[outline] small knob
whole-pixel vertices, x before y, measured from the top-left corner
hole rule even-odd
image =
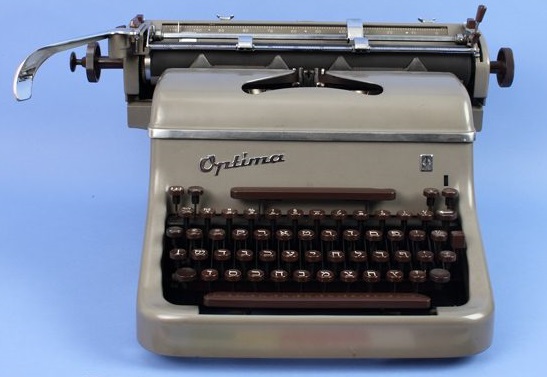
[[[500,49],[497,56],[497,61],[490,61],[490,72],[496,75],[499,87],[510,87],[513,83],[515,67],[513,53],[511,49],[506,47]]]

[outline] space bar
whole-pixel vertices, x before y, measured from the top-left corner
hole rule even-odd
[[[210,292],[204,296],[204,305],[210,307],[239,308],[294,309],[430,309],[431,301],[428,296],[416,293],[398,293],[376,292],[369,293],[361,292],[344,293],[288,292],[284,293],[276,292],[226,292]]]

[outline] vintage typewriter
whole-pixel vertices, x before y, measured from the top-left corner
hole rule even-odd
[[[151,139],[150,197],[138,297],[138,338],[144,347],[159,354],[183,356],[248,357],[454,357],[482,352],[492,341],[493,301],[475,208],[473,181],[473,140],[480,129],[490,73],[495,73],[502,88],[512,84],[514,67],[511,49],[501,48],[496,61],[490,61],[487,46],[478,28],[487,8],[480,6],[476,16],[459,25],[424,22],[413,24],[366,23],[355,18],[344,23],[284,22],[239,22],[228,17],[206,22],[146,20],[139,14],[125,27],[45,47],[30,55],[18,69],[13,86],[18,100],[30,98],[32,82],[39,66],[53,53],[87,44],[85,57],[70,56],[70,70],[83,66],[90,82],[98,81],[102,68],[123,68],[129,126],[147,129]],[[97,41],[108,38],[108,54],[103,56]]]

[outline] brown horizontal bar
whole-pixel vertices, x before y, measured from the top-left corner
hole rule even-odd
[[[416,293],[394,293],[380,292],[366,293],[362,292],[348,293],[323,293],[305,292],[301,293],[293,292],[280,293],[276,292],[214,292],[204,295],[204,305],[210,307],[239,308],[294,309],[429,309],[431,304],[428,296]]]
[[[396,197],[396,190],[389,188],[351,188],[329,187],[232,187],[230,193],[232,198],[236,199],[253,200],[344,200],[367,201],[379,201],[394,200]]]

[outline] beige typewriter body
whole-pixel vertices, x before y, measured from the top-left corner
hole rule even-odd
[[[124,67],[130,126],[147,127],[151,140],[151,165],[148,212],[137,305],[138,340],[145,348],[163,355],[212,357],[379,358],[457,357],[479,353],[492,343],[493,301],[475,207],[473,176],[473,142],[482,125],[482,105],[487,94],[489,72],[496,72],[503,82],[512,62],[505,55],[490,63],[484,39],[477,30],[485,10],[480,8],[476,18],[463,25],[435,25],[446,31],[446,37],[432,37],[430,24],[374,26],[370,29],[356,21],[334,25],[346,33],[339,47],[349,44],[349,54],[389,53],[414,54],[415,48],[427,55],[450,57],[468,56],[472,72],[461,77],[449,70],[429,70],[412,56],[402,69],[383,69],[381,64],[351,68],[339,61],[326,67],[305,69],[309,86],[292,80],[299,68],[278,61],[288,59],[281,55],[268,64],[210,65],[216,52],[228,49],[220,35],[203,45],[199,38],[203,28],[179,22],[193,27],[191,34],[175,34],[173,22],[133,20],[129,28],[80,40],[89,43],[106,36],[110,39],[109,57],[101,57],[92,43],[85,61],[71,60],[71,66],[84,65],[92,82],[101,68]],[[194,256],[174,260],[171,244],[195,245],[189,231],[207,234],[226,224],[227,233],[249,207],[256,210],[256,227],[274,227],[277,220],[265,220],[273,207],[286,228],[308,231],[312,211],[320,208],[331,227],[377,231],[400,230],[408,237],[410,226],[394,214],[401,210],[409,211],[412,224],[423,222],[427,233],[436,228],[446,229],[450,240],[463,233],[466,240],[449,253],[463,259],[457,273],[441,260],[438,251],[430,262],[395,262],[396,241],[387,262],[369,261],[378,246],[375,241],[359,240],[369,255],[368,265],[348,261],[350,249],[343,251],[346,264],[359,276],[359,284],[345,280],[333,291],[312,263],[300,261],[263,267],[258,260],[258,246],[252,250],[255,269],[249,272],[244,262],[232,260],[244,277],[222,284],[223,299],[242,290],[250,297],[249,308],[239,302],[233,307],[207,308],[208,296],[221,283],[197,281],[206,272],[229,276],[234,270],[213,259],[215,241],[203,241],[203,249],[174,249]],[[277,305],[255,307],[257,300],[267,300],[270,295],[305,301],[322,295],[341,300],[348,310],[311,303],[311,311],[290,303],[285,311]],[[403,283],[408,291],[396,282],[382,282],[386,292],[378,292],[365,277],[372,270],[383,276],[395,269],[406,277],[420,269],[434,282]],[[443,305],[433,298],[447,289],[437,271],[460,276],[464,301]],[[203,50],[213,55],[198,56],[192,63],[168,63],[159,75],[150,60],[160,58],[152,53],[169,51],[169,59],[181,50]],[[28,96],[36,68],[48,57],[44,56],[24,61],[14,84],[21,100]],[[311,270],[318,292],[309,293],[305,283],[268,282],[281,267],[296,275]],[[302,39],[295,45],[279,47],[280,36],[270,37],[266,44],[312,55],[332,46],[328,41],[307,49]],[[378,301],[397,302],[399,295],[407,298],[419,294],[423,310],[383,307]],[[244,30],[235,40],[235,52],[244,54],[264,47]],[[458,193],[456,200],[445,205],[440,195],[433,204],[424,198],[424,188],[436,188],[440,191],[448,187]],[[213,226],[198,218],[201,211],[213,208],[222,215]],[[419,37],[381,38],[379,30],[411,31]],[[256,269],[264,269],[267,293],[250,279]],[[337,280],[346,271],[333,262],[321,262]],[[194,284],[198,293],[171,300],[168,292],[191,291]],[[373,304],[362,310],[353,307],[355,296]],[[172,194],[178,188],[193,188],[193,194]],[[423,220],[424,209],[436,213],[434,220]],[[255,220],[247,220],[241,228],[255,230]],[[177,35],[170,46],[165,40],[170,32]],[[208,259],[198,260],[195,250],[208,254]],[[368,220],[359,220],[354,209],[366,214]],[[325,257],[327,241],[317,241]],[[297,210],[301,213],[290,222],[288,214]],[[208,26],[231,25],[228,21],[219,21]],[[355,189],[367,192],[362,196],[352,196]],[[369,40],[364,30],[377,30]],[[291,292],[282,292],[286,284],[292,284]],[[343,213],[343,220],[335,220],[335,213]],[[311,23],[293,25],[310,28]]]

